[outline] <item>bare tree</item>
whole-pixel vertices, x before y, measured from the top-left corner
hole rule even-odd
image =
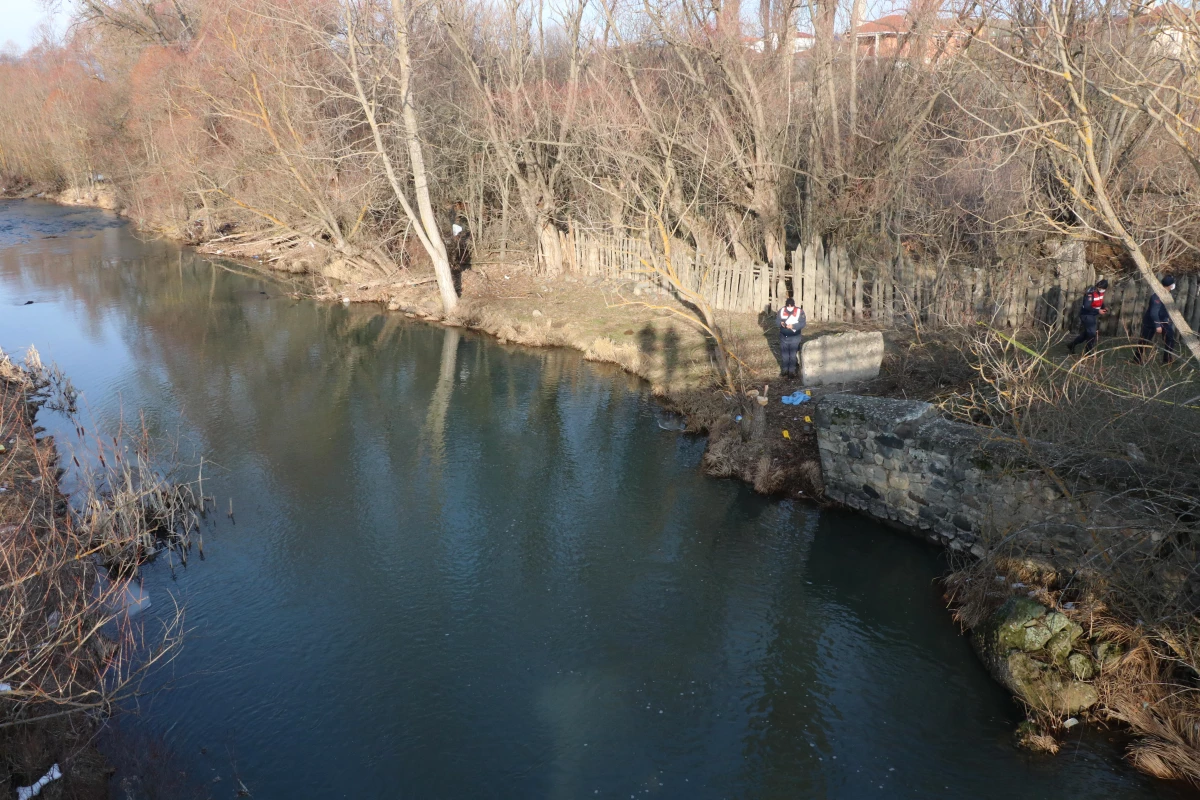
[[[1030,0],[1011,6],[994,6],[988,10],[995,35],[986,38],[988,57],[974,62],[1004,106],[1004,117],[982,120],[986,134],[1015,148],[1032,147],[1031,152],[1042,173],[1034,198],[1036,210],[1047,227],[1073,235],[1093,234],[1121,246],[1150,290],[1161,299],[1192,357],[1200,358],[1200,342],[1156,274],[1169,262],[1170,247],[1194,248],[1197,163],[1195,159],[1194,78],[1184,65],[1192,46],[1181,23],[1174,30],[1180,40],[1162,36],[1163,22],[1123,3],[1070,0]],[[1179,170],[1139,157],[1158,134],[1176,142],[1182,164],[1192,177],[1181,182]]]
[[[445,247],[430,200],[427,176],[414,98],[411,35],[415,14],[425,3],[420,0],[391,0],[392,20],[396,42],[395,57],[398,69],[399,89],[404,135],[409,155],[411,172],[420,214],[418,233],[433,262],[444,310],[447,314],[455,309],[458,299],[453,283]],[[412,216],[408,203],[404,201],[407,213]]]
[[[764,259],[778,269],[786,260],[786,231],[781,198],[787,170],[793,102],[791,87],[795,40],[797,3],[789,0],[759,4],[759,30],[777,33],[748,46],[744,38],[740,1],[714,5],[686,0],[660,0],[642,4],[648,34],[641,43],[624,30],[615,4],[607,6],[609,29],[616,41],[616,59],[644,128],[653,134],[660,159],[669,152],[675,162],[670,168],[676,176],[665,185],[674,186],[688,172],[688,182],[702,181],[711,186],[716,201],[703,219],[695,213],[699,209],[676,196],[668,210],[687,227],[686,235],[707,243],[720,239],[744,260]],[[634,56],[653,62],[657,69],[641,70]],[[658,101],[665,97],[670,106],[664,113]]]
[[[177,98],[179,115],[205,119],[181,155],[192,156],[201,196],[242,211],[257,224],[231,235],[222,245],[226,250],[250,252],[252,248],[287,251],[299,258],[310,252],[322,254],[316,265],[330,256],[347,260],[368,274],[383,275],[395,270],[384,253],[364,241],[362,221],[373,199],[369,185],[346,180],[357,154],[344,145],[345,111],[333,102],[321,77],[328,71],[328,52],[312,49],[306,31],[297,25],[283,25],[279,16],[232,6],[214,13],[213,31],[193,57],[194,68],[179,80],[189,96]],[[321,19],[307,23],[318,28]]]
[[[561,176],[575,142],[571,142],[589,32],[583,28],[589,0],[565,1],[556,17],[554,8],[524,0],[506,0],[497,7],[458,0],[438,0],[449,39],[466,70],[477,107],[482,111],[483,133],[489,149],[515,187],[525,218],[536,234],[541,265],[551,275],[564,270],[559,228],[566,216],[561,196]],[[547,23],[557,22],[557,30],[546,32]]]
[[[392,193],[432,263],[444,311],[448,313],[456,308],[458,300],[445,243],[431,201],[421,124],[418,115],[414,76],[413,36],[419,13],[430,4],[416,0],[392,0],[386,8],[373,0],[346,3],[344,14],[345,36],[345,55],[335,52],[334,57],[342,67],[369,130],[373,154],[382,168]]]
[[[675,174],[669,169],[663,169],[657,151],[629,147],[624,138],[618,136],[608,142],[606,149],[606,164],[620,176],[620,189],[616,191],[611,183],[592,180],[598,190],[613,193],[613,201],[625,204],[624,216],[630,220],[629,226],[638,231],[643,244],[641,266],[646,276],[667,287],[683,304],[687,310],[683,311],[672,305],[658,305],[640,301],[626,301],[632,304],[647,306],[680,318],[700,329],[712,344],[711,351],[718,375],[726,387],[733,391],[735,383],[732,362],[738,360],[727,341],[712,303],[706,263],[702,251],[688,246],[682,220],[687,214],[676,214],[673,208],[683,195],[678,188],[671,185]],[[698,204],[700,194],[694,189],[685,202],[691,205]],[[668,150],[665,161],[671,164],[672,157]],[[582,180],[589,181],[589,176],[581,175]]]
[[[149,2],[145,0],[78,0],[77,19],[80,23],[98,23],[131,35],[145,42],[161,45],[169,45],[190,40],[196,35],[196,23],[199,13],[191,0],[170,0],[166,2]]]

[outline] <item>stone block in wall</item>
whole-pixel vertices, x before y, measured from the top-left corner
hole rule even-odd
[[[934,520],[933,525],[934,531],[940,536],[947,539],[952,539],[957,536],[958,530],[951,524],[944,520]]]
[[[927,402],[862,396],[846,394],[832,394],[817,400],[816,421],[819,435],[836,429],[839,434],[843,430],[852,430],[868,441],[873,441],[873,434],[880,432],[894,433],[903,439],[913,435],[921,423],[936,415],[936,408]]]
[[[884,352],[884,340],[881,332],[850,332],[811,339],[803,344],[801,351],[801,368],[803,384],[807,387],[869,380],[878,376]]]

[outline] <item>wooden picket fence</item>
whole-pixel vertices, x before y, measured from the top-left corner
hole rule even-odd
[[[763,264],[736,261],[723,254],[706,254],[676,246],[671,261],[686,287],[703,295],[718,310],[759,313],[768,308],[778,309],[789,295],[804,308],[809,322],[873,322],[887,326],[919,324],[937,328],[983,321],[1000,328],[1016,328],[1034,323],[1062,331],[1073,327],[1088,280],[1063,281],[1030,271],[936,268],[901,257],[867,265],[853,263],[843,247],[826,247],[818,240],[791,253],[786,266],[779,269]],[[574,272],[614,280],[638,280],[664,284],[645,264],[654,262],[649,244],[645,240],[586,232],[577,228],[563,235],[562,245]],[[1108,335],[1136,335],[1151,292],[1141,280],[1134,280],[1115,281],[1108,295],[1109,314],[1102,319],[1100,331]],[[1200,276],[1181,276],[1175,298],[1192,327],[1200,326]]]
[[[688,290],[700,292],[718,310],[759,312],[776,298],[770,287],[770,268],[764,265],[734,261],[722,255],[714,256],[678,247],[672,253],[672,265]],[[572,230],[563,236],[564,250],[572,260],[570,267],[581,274],[613,280],[642,280],[657,284],[664,283],[645,264],[653,263],[655,256],[645,240]]]

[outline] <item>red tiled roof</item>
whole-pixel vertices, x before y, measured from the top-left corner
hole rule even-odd
[[[858,29],[858,35],[890,34],[906,33],[910,31],[910,24],[906,16],[902,14],[893,14],[862,24]]]

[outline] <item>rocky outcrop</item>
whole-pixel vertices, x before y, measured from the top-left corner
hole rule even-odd
[[[1050,610],[1031,598],[1013,597],[1003,604],[984,625],[978,627],[971,635],[975,648],[993,676],[1032,708],[1060,716],[1076,715],[1098,703],[1097,690],[1088,681],[1096,674],[1099,666],[1093,658],[1093,650],[1103,650],[1105,660],[1120,655],[1109,642],[1090,647],[1082,627],[1062,613]]]

